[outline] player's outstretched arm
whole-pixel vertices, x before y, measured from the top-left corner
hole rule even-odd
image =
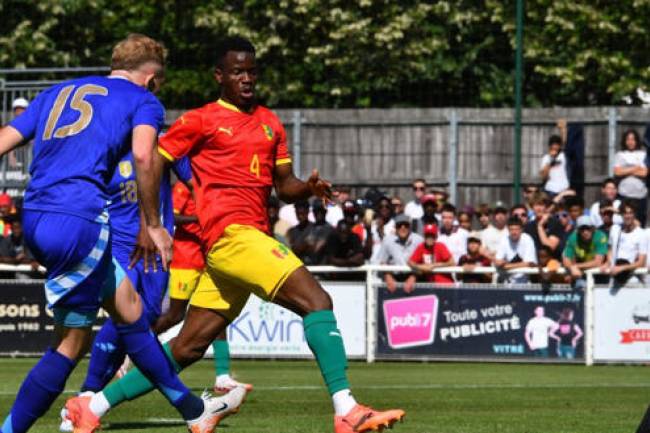
[[[314,169],[309,179],[305,183],[294,175],[291,162],[276,167],[274,173],[274,182],[277,195],[279,199],[287,203],[292,203],[299,200],[305,200],[313,196],[320,198],[327,201],[331,200],[333,194],[331,190],[331,183],[319,177],[318,170]]]
[[[19,131],[11,126],[7,126],[0,129],[0,157],[25,142],[24,138]]]

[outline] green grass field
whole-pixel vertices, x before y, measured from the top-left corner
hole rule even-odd
[[[379,363],[371,365],[355,362],[350,365],[350,376],[357,399],[379,408],[400,407],[406,410],[407,418],[403,424],[396,424],[395,433],[597,433],[633,432],[650,400],[650,371],[647,367],[601,366],[588,368],[581,366],[435,363]],[[324,433],[333,431],[330,402],[315,365],[311,362],[233,361],[233,368],[240,378],[256,385],[239,414],[224,421],[217,431],[236,433]],[[103,429],[112,432],[180,432],[186,429],[176,413],[160,395],[153,393],[137,401],[124,403],[106,416]],[[4,417],[25,374],[33,363],[34,359],[0,360],[0,411]],[[203,361],[182,374],[185,382],[198,392],[213,382],[212,361]],[[62,397],[47,415],[36,424],[32,432],[57,432],[59,410],[64,402]],[[66,389],[73,390],[79,386],[86,367],[85,362],[77,369]]]

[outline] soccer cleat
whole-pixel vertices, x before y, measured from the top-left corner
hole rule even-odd
[[[90,409],[89,405],[91,398],[90,394],[72,398],[67,401],[64,409],[67,410],[67,418],[72,422],[74,433],[92,433],[100,428],[100,418],[95,415]]]
[[[187,426],[190,433],[213,433],[219,423],[229,415],[236,414],[244,401],[247,393],[244,387],[237,387],[221,397],[212,397],[205,391],[201,397],[204,402],[204,411],[197,419],[187,421]]]
[[[335,433],[361,433],[375,431],[381,432],[386,428],[391,428],[398,421],[402,421],[405,416],[405,412],[399,409],[384,411],[377,411],[363,405],[357,404],[346,416],[335,416]]]
[[[253,385],[246,383],[242,383],[235,380],[232,377],[228,376],[228,378],[224,380],[220,380],[216,379],[214,387],[213,386],[213,391],[218,394],[225,394],[229,392],[235,388],[240,386],[245,388],[246,392],[251,392],[253,389]]]
[[[67,408],[63,407],[60,413],[61,421],[59,428],[59,431],[63,433],[69,433],[73,432],[74,428],[72,422],[69,418]]]

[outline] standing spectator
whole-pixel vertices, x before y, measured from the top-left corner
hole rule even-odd
[[[21,264],[31,264],[33,273],[15,273],[16,278],[20,279],[39,278],[39,274],[34,274],[37,270],[39,266],[35,259],[27,247],[24,239],[21,219],[15,216],[11,221],[11,233],[7,236],[0,239],[0,263],[4,263],[16,265]]]
[[[521,273],[509,273],[507,272],[515,269],[535,266],[537,262],[537,255],[533,239],[527,234],[523,232],[523,226],[520,218],[513,216],[508,221],[507,225],[508,231],[508,236],[503,239],[500,244],[495,257],[494,264],[498,268],[501,279],[506,279],[514,283],[525,283],[529,282],[528,275]]]
[[[373,242],[371,262],[375,262],[374,258],[379,252],[382,240],[388,235],[395,234],[395,223],[393,219],[393,211],[390,199],[384,195],[377,201],[375,218],[372,224],[372,232]]]
[[[334,202],[328,203],[326,211],[326,219],[332,228],[333,229],[340,220],[343,219],[343,213],[342,204],[350,199],[350,187],[346,186],[340,186],[335,190],[339,193],[334,197]]]
[[[412,184],[412,188],[414,196],[414,199],[406,204],[404,211],[407,216],[413,220],[416,220],[421,218],[423,214],[423,210],[421,202],[421,198],[425,195],[426,189],[426,180],[419,178],[421,179],[415,179]]]
[[[476,267],[487,267],[491,265],[490,259],[481,253],[481,241],[478,237],[469,236],[467,243],[467,254],[463,255],[459,260],[459,265],[463,267],[464,273],[461,274],[461,280],[466,283],[490,283],[492,279],[491,274],[479,273],[473,273]]]
[[[549,196],[553,197],[558,194],[569,188],[569,182],[566,169],[567,165],[566,157],[562,149],[562,138],[556,134],[550,137],[548,145],[548,153],[544,155],[541,161],[540,175],[544,183],[544,190]]]
[[[402,214],[395,217],[396,234],[387,236],[382,242],[379,254],[376,258],[376,264],[395,265],[406,266],[416,247],[423,242],[423,237],[410,231],[410,220],[406,215]],[[404,291],[409,293],[413,290],[416,279],[414,275],[405,273],[395,274],[387,272],[382,276],[389,292],[395,292],[397,281],[404,281]]]
[[[505,206],[502,202],[497,202],[492,212],[493,220],[493,225],[490,225],[481,231],[481,239],[483,247],[483,253],[487,256],[493,259],[499,246],[503,239],[507,237],[508,233],[506,225],[508,218],[508,212]]]
[[[335,230],[328,239],[325,249],[326,263],[330,265],[342,267],[355,267],[363,265],[364,261],[364,257],[362,247],[358,237],[353,234],[350,226],[345,220],[341,220],[337,225]]]
[[[433,273],[436,268],[452,266],[455,264],[453,257],[444,244],[437,242],[438,230],[437,225],[429,224],[424,227],[424,241],[415,249],[407,264],[417,272],[425,277],[427,281],[437,283],[453,283],[454,280],[450,274],[440,273]]]
[[[531,236],[535,243],[536,250],[539,251],[542,245],[547,246],[551,251],[554,258],[561,259],[561,251],[559,248],[562,235],[562,228],[558,222],[552,216],[550,211],[551,203],[543,193],[538,193],[531,199],[534,213],[534,219],[524,226],[524,232]]]
[[[600,197],[590,208],[590,215],[595,227],[599,227],[604,224],[600,216],[600,204],[602,200],[609,200],[614,210],[618,212],[621,202],[618,198],[618,190],[615,179],[607,178],[601,183]],[[613,222],[618,225],[622,225],[622,219],[620,215],[616,214]]]
[[[639,135],[635,130],[630,129],[625,131],[622,137],[621,150],[616,153],[614,164],[614,173],[619,181],[618,189],[619,197],[625,200],[633,202],[636,209],[636,216],[642,227],[645,227],[647,215],[647,193],[646,180],[648,173],[648,169],[645,164],[646,152],[643,148]]]
[[[336,229],[327,222],[326,217],[329,213],[329,209],[324,208],[322,200],[316,199],[312,205],[312,211],[314,215],[315,221],[313,224],[312,237],[313,235],[313,243],[312,264],[318,265],[325,264],[325,247],[330,236]]]
[[[270,196],[267,205],[267,214],[269,221],[269,231],[273,234],[274,238],[288,246],[288,242],[286,238],[288,230],[290,229],[289,223],[281,219],[279,216],[280,203],[276,196]]]
[[[437,208],[437,202],[436,197],[432,194],[426,194],[421,197],[421,205],[423,209],[423,213],[421,217],[412,221],[412,230],[422,236],[423,234],[423,229],[426,225],[431,224],[438,225],[438,220],[436,216]]]
[[[467,253],[467,239],[469,235],[469,232],[463,228],[454,225],[456,218],[456,208],[450,204],[445,204],[442,209],[441,214],[441,222],[438,240],[439,242],[444,244],[453,256],[454,262],[456,265],[460,257]]]
[[[523,204],[517,204],[511,208],[510,211],[510,217],[516,217],[520,219],[522,223],[522,226],[526,226],[527,222],[528,224],[529,216],[527,207]]]
[[[308,219],[310,208],[309,203],[304,200],[294,202],[294,207],[298,224],[288,230],[287,235],[287,239],[292,250],[301,260],[304,264],[309,265],[313,264],[312,259],[314,252],[314,225]]]
[[[635,270],[644,267],[646,262],[647,248],[648,241],[645,230],[637,226],[635,219],[636,215],[636,210],[633,202],[629,202],[625,201],[621,206],[623,214],[623,226],[614,226],[611,232],[611,236],[609,240],[608,262],[601,267],[601,271],[605,272],[613,277],[615,287],[621,287],[625,285]]]
[[[391,198],[391,204],[393,208],[394,215],[396,216],[400,215],[405,214],[405,209],[402,201],[400,197],[396,196],[395,196]]]
[[[563,252],[563,265],[569,272],[569,279],[574,287],[579,288],[584,288],[586,283],[584,277],[584,270],[601,267],[606,259],[608,251],[608,243],[607,236],[602,232],[594,228],[591,218],[587,216],[580,216],[577,221],[577,229],[569,237]]]

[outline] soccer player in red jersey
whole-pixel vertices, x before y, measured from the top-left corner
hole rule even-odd
[[[251,293],[288,308],[303,318],[305,338],[315,357],[333,401],[335,433],[357,433],[378,430],[393,424],[405,416],[402,410],[377,411],[357,403],[352,395],[346,373],[347,361],[342,338],[335,319],[331,298],[292,252],[267,234],[266,204],[273,187],[282,201],[293,202],[315,196],[325,200],[329,198],[329,183],[321,179],[315,169],[306,183],[295,177],[287,147],[285,130],[273,111],[256,104],[255,93],[257,70],[254,47],[248,40],[238,37],[224,39],[217,49],[215,77],[221,88],[220,100],[188,112],[179,118],[161,140],[159,146],[159,153],[171,161],[189,154],[193,175],[198,218],[202,229],[202,240],[207,250],[205,267],[217,288],[198,288],[192,296],[184,324],[177,338],[171,342],[171,361],[179,370],[200,359],[208,346],[239,313]],[[114,385],[125,385],[108,399],[112,406],[151,390],[137,370],[133,370]]]

